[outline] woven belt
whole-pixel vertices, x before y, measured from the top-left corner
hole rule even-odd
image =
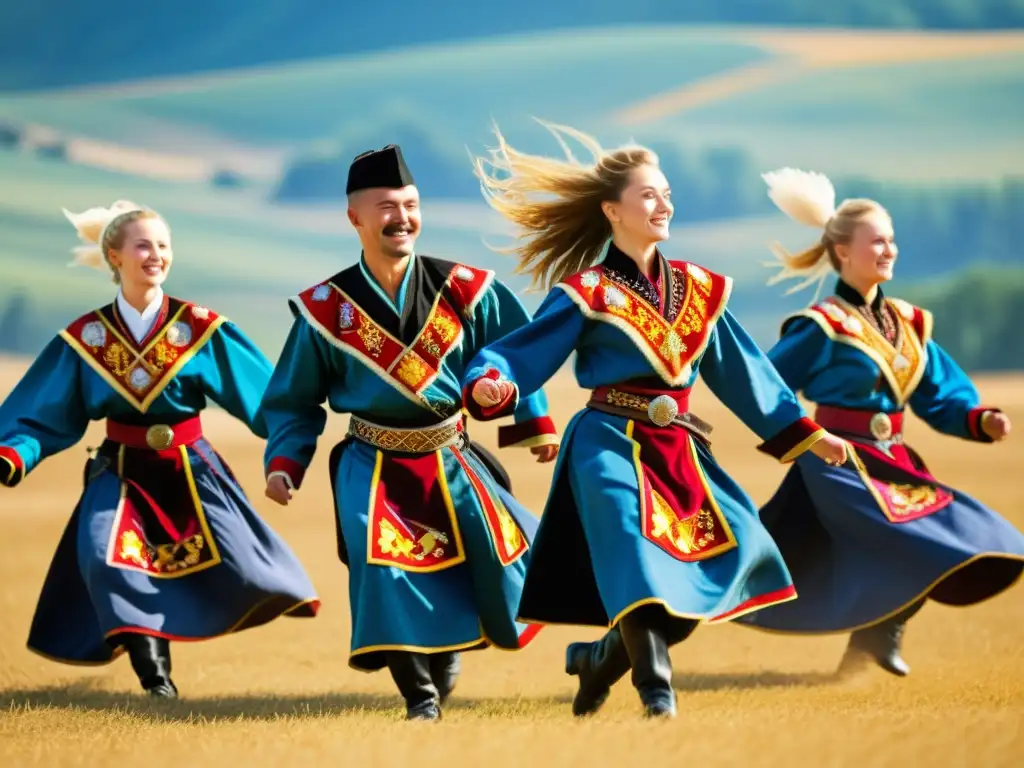
[[[441,423],[427,427],[409,428],[397,428],[381,426],[354,416],[350,417],[348,434],[363,442],[381,450],[394,452],[424,454],[433,452],[449,446],[462,443],[464,436],[464,415],[460,412]]]
[[[593,409],[662,427],[679,426],[686,428],[707,442],[711,442],[709,437],[714,428],[688,411],[689,390],[681,390],[661,392],[615,387],[597,387],[592,393],[587,405]]]
[[[815,413],[815,421],[826,430],[868,438],[883,442],[902,442],[903,412],[898,412],[889,414],[875,411],[838,408],[827,406],[818,406]]]
[[[106,423],[107,438],[112,441],[133,448],[159,450],[166,450],[197,442],[203,435],[200,416],[196,416],[174,424],[158,424],[147,427],[127,425],[108,419]]]

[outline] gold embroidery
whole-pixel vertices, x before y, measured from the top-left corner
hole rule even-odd
[[[427,366],[412,354],[408,354],[403,357],[398,366],[397,375],[404,382],[411,387],[416,387],[428,374]]]
[[[436,312],[431,322],[431,327],[437,333],[440,338],[442,343],[447,344],[451,343],[458,333],[458,328],[454,322],[448,317]]]
[[[438,359],[442,358],[442,349],[433,338],[429,330],[424,335],[422,341],[423,347],[427,353]]]
[[[379,356],[383,348],[384,342],[384,338],[378,329],[372,325],[364,324],[358,329],[357,334],[369,353],[375,358]]]
[[[887,483],[889,501],[895,514],[901,516],[912,515],[936,505],[937,500],[937,493],[934,488],[927,486],[917,486],[906,484]]]
[[[710,511],[702,508],[692,517],[681,521],[665,500],[656,490],[652,489],[651,494],[654,508],[651,513],[652,537],[664,539],[680,552],[686,554],[702,549],[715,540],[714,522]]]
[[[462,423],[461,418],[437,426],[418,429],[394,429],[378,426],[354,417],[350,417],[349,434],[381,450],[414,453],[430,453],[454,443],[459,435]]]
[[[205,543],[202,534],[196,534],[178,543],[159,545],[155,551],[156,557],[153,564],[156,570],[167,573],[172,573],[179,570],[186,569],[197,564],[200,559],[200,553]],[[177,555],[182,549],[186,552],[185,556],[179,559]]]
[[[137,534],[133,531],[125,531],[121,537],[121,548],[120,555],[121,559],[135,563],[144,568],[148,567],[149,562],[144,553],[144,547],[143,543]]]
[[[153,347],[150,357],[147,361],[162,372],[166,367],[177,359],[178,353],[163,340],[161,340]]]
[[[127,373],[131,365],[131,359],[126,349],[120,343],[115,341],[104,351],[103,356],[104,362],[115,376],[122,379]]]
[[[923,359],[921,347],[911,322],[891,301],[887,300],[893,310],[898,330],[895,344],[891,343],[870,324],[857,320],[855,309],[836,298],[825,301],[821,306],[822,310],[880,359],[895,386],[897,397],[904,399],[910,395],[918,380]]]
[[[523,542],[521,532],[509,513],[501,506],[496,504],[495,509],[499,522],[503,543],[507,557],[511,557],[521,547]]]
[[[425,526],[427,532],[416,542],[402,534],[389,520],[381,518],[379,522],[379,532],[378,545],[382,554],[414,559],[421,562],[428,557],[439,559],[444,556],[444,548],[438,544],[448,544],[449,540],[446,535],[439,531]]]

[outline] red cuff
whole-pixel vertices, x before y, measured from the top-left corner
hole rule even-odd
[[[13,487],[19,483],[24,477],[24,463],[17,451],[8,446],[0,446],[0,484],[9,487]]]
[[[793,460],[813,445],[825,434],[825,430],[812,420],[805,417],[793,423],[774,436],[757,447],[759,451],[766,453],[785,463]]]
[[[485,378],[495,380],[500,379],[500,372],[493,368],[487,370],[484,375],[468,383],[463,392],[463,405],[472,418],[479,421],[485,421],[500,418],[511,413],[518,398],[518,389],[514,385],[509,395],[501,402],[493,406],[484,407],[477,403],[471,396],[472,389],[477,382]]]
[[[994,442],[983,430],[982,423],[984,415],[988,412],[1001,413],[1000,409],[990,407],[980,406],[969,411],[967,415],[967,429],[971,439],[976,441],[989,443]]]
[[[498,447],[533,447],[557,442],[557,431],[551,418],[543,415],[521,423],[498,427]]]
[[[286,457],[279,456],[272,458],[267,467],[267,477],[273,472],[284,472],[289,476],[295,489],[300,487],[305,474],[306,468],[299,463]]]

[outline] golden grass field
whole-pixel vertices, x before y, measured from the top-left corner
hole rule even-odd
[[[409,723],[387,671],[368,676],[347,668],[349,633],[346,570],[336,559],[326,465],[329,448],[344,429],[344,418],[333,418],[304,488],[287,509],[262,497],[261,443],[215,411],[206,420],[208,435],[234,468],[259,509],[303,558],[324,603],[316,620],[281,619],[268,626],[210,642],[173,645],[174,677],[183,698],[175,702],[151,702],[142,695],[126,658],[100,669],[61,666],[27,652],[25,641],[39,588],[65,522],[78,496],[85,446],[97,444],[102,427],[95,424],[82,444],[46,462],[16,490],[0,489],[0,536],[6,542],[0,570],[0,766],[125,765],[394,765],[497,766],[530,765],[632,765],[1005,766],[1024,764],[1024,587],[969,610],[929,606],[911,623],[904,650],[914,672],[902,681],[875,669],[841,683],[832,676],[847,639],[842,636],[790,639],[730,625],[702,628],[673,652],[681,716],[670,722],[645,722],[629,679],[619,682],[604,710],[592,721],[574,722],[569,707],[575,682],[562,672],[565,643],[599,636],[594,629],[548,628],[521,653],[490,651],[466,654],[461,682],[440,724]],[[999,446],[980,446],[936,435],[912,420],[909,435],[939,476],[975,495],[1024,527],[1024,483],[1020,435]],[[694,410],[714,424],[717,457],[759,503],[765,501],[784,469],[754,450],[757,440],[699,384]],[[549,482],[552,465],[536,465],[526,452],[503,451],[520,499],[539,513]],[[1002,377],[978,381],[985,400],[1000,405],[1024,430],[1024,378]],[[562,428],[584,397],[569,378],[557,378],[546,388]],[[10,360],[0,363],[0,396],[5,395],[25,367]],[[473,434],[488,447],[494,447],[494,426],[478,424]]]

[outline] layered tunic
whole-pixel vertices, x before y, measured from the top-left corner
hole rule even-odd
[[[118,302],[89,313],[72,323],[49,343],[0,407],[0,484],[15,487],[45,459],[80,442],[90,421],[106,420],[107,438],[85,464],[83,491],[62,536],[45,581],[29,635],[28,648],[56,660],[71,663],[105,663],[120,654],[119,633],[134,632],[178,640],[201,640],[264,624],[281,615],[314,617],[320,604],[310,580],[289,546],[259,517],[223,459],[203,436],[200,413],[212,400],[262,438],[266,427],[256,411],[272,369],[268,360],[234,324],[211,310],[171,297],[162,298],[149,334],[137,342]]]
[[[514,618],[538,520],[515,500],[500,463],[469,440],[460,403],[460,381],[467,361],[478,349],[528,322],[529,316],[516,297],[491,272],[422,255],[412,257],[395,302],[379,287],[363,261],[291,299],[294,323],[261,406],[271,432],[265,456],[267,474],[282,473],[299,488],[327,422],[325,403],[333,412],[350,414],[349,434],[333,448],[330,461],[340,559],[348,566],[352,629],[350,666],[367,671],[384,667],[386,650],[434,652],[495,647],[510,649],[522,648],[535,633]],[[557,441],[543,392],[537,392],[514,409],[514,423],[499,428],[499,447],[527,447]]]
[[[768,355],[788,384],[818,405],[817,421],[854,445],[854,458],[842,468],[799,458],[762,512],[762,518],[781,548],[800,594],[800,601],[748,616],[744,621],[755,627],[795,633],[846,631],[875,624],[927,598],[949,605],[970,605],[998,594],[1015,582],[1024,568],[1024,536],[1006,520],[969,495],[935,478],[919,454],[904,441],[903,418],[908,408],[937,432],[975,442],[991,442],[980,427],[986,410],[971,380],[932,337],[932,314],[899,299],[887,299],[880,290],[871,305],[841,280],[835,295],[784,320],[780,339]]]
[[[631,259],[611,245],[603,262],[555,285],[529,324],[485,348],[474,358],[464,379],[465,400],[475,418],[496,418],[538,390],[575,351],[575,376],[581,387],[594,390],[590,402],[569,422],[528,570],[519,615],[525,622],[609,626],[640,605],[660,603],[674,616],[711,622],[728,620],[749,611],[796,598],[788,570],[773,541],[761,525],[753,502],[714,460],[706,428],[688,412],[688,396],[698,377],[750,428],[765,440],[760,449],[787,462],[818,440],[822,431],[806,417],[797,399],[726,307],[733,282],[693,263],[660,259],[655,283],[640,273]],[[502,377],[515,385],[510,401],[485,410],[471,400],[470,389],[482,377]]]

